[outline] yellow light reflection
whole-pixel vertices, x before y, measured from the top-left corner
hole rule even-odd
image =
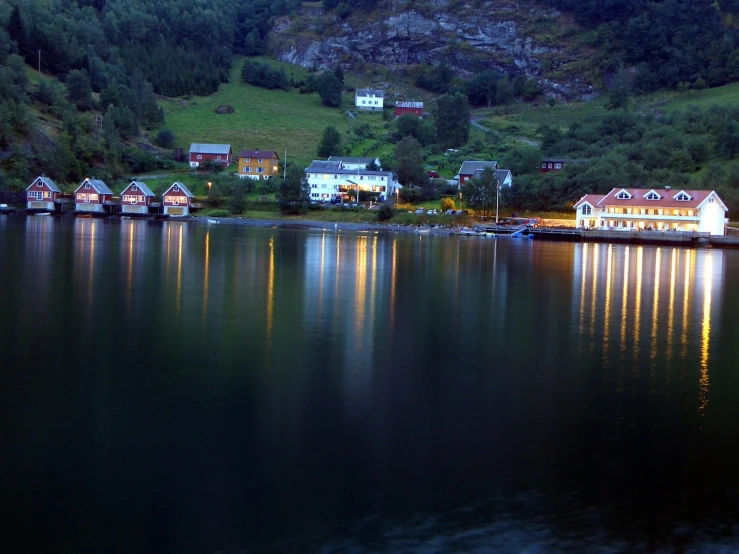
[[[127,276],[126,299],[126,312],[127,316],[130,315],[130,308],[132,293],[133,257],[135,234],[134,222],[129,221],[124,223],[126,223],[128,230],[129,249],[128,254],[128,267]]]
[[[651,338],[650,349],[650,376],[654,378],[656,369],[657,343],[658,336],[657,329],[658,326],[660,282],[661,258],[661,248],[657,248],[655,254],[654,289],[653,297],[652,316]]]
[[[677,248],[673,248],[671,253],[670,274],[670,287],[668,309],[667,332],[667,347],[666,358],[667,362],[671,361],[673,346],[674,324],[674,312],[676,281],[679,254]],[[669,380],[669,371],[667,377]]]
[[[607,251],[606,282],[606,291],[604,315],[603,348],[603,359],[604,363],[608,363],[608,353],[610,334],[610,315],[611,303],[612,281],[612,272],[613,250],[612,245],[609,244]]]
[[[595,315],[596,311],[597,287],[598,281],[598,253],[601,245],[595,244],[593,248],[593,278],[592,295],[590,311],[591,315],[590,334],[592,338],[595,333],[595,325],[596,319]],[[594,345],[594,341],[591,341],[591,345]]]
[[[712,290],[713,262],[711,254],[707,253],[705,262],[703,275],[704,283],[704,291],[703,314],[701,329],[700,368],[699,391],[699,411],[704,417],[708,406],[709,376],[708,368],[711,325],[711,310]]]
[[[587,264],[588,258],[589,244],[586,243],[581,246],[582,257],[581,278],[580,301],[579,327],[580,345],[580,351],[582,354],[582,342],[584,331],[586,282],[587,280]],[[595,315],[591,311],[591,316]]]
[[[684,293],[683,302],[681,343],[680,354],[680,358],[685,361],[687,354],[688,332],[689,297],[690,295],[690,283],[692,279],[692,274],[690,270],[691,266],[692,250],[686,252],[685,260],[684,281]]]
[[[270,247],[270,256],[268,278],[267,305],[267,347],[268,353],[271,348],[271,344],[273,321],[274,297],[274,280],[275,268],[274,245],[274,237],[271,237],[269,245]]]
[[[396,287],[397,247],[397,236],[393,239],[392,256],[391,283],[390,315],[390,329],[392,333],[394,328],[395,316],[396,292]]]
[[[321,238],[320,261],[318,292],[318,296],[317,319],[316,324],[318,329],[320,329],[322,319],[323,297],[324,278],[325,254],[325,245],[326,233],[324,232]]]
[[[203,292],[202,318],[203,330],[205,330],[207,325],[207,311],[209,291],[209,247],[210,229],[206,230],[205,242],[204,265]]]
[[[624,252],[623,286],[622,297],[621,324],[620,329],[620,351],[622,360],[626,352],[626,334],[628,314],[628,303],[629,281],[630,249],[627,245]]]
[[[369,286],[370,287],[369,300],[369,306],[370,312],[368,321],[371,326],[374,321],[374,316],[376,296],[377,276],[377,252],[378,238],[376,234],[373,239],[371,262],[371,274]]]
[[[355,261],[356,283],[354,290],[355,296],[354,300],[355,310],[355,335],[357,339],[357,347],[361,347],[363,336],[363,330],[365,314],[366,290],[367,272],[367,236],[361,236],[356,238],[356,252]]]
[[[641,319],[641,296],[642,288],[643,266],[643,247],[639,246],[637,249],[636,272],[636,285],[635,300],[634,323],[634,359],[638,361],[639,355],[641,328],[640,329]],[[634,366],[635,373],[638,372],[639,363]]]

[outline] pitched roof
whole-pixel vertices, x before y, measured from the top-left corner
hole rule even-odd
[[[384,91],[377,89],[356,89],[356,96],[361,97],[369,96],[380,97],[384,97]]]
[[[163,194],[163,196],[170,192],[171,191],[173,187],[178,186],[183,193],[188,197],[190,198],[194,198],[194,196],[190,190],[183,184],[177,181],[175,181]]]
[[[373,175],[378,176],[392,176],[392,172],[388,171],[372,171],[361,169],[345,169],[332,169],[331,172],[335,174],[361,176]],[[319,168],[310,167],[305,170],[306,173],[318,174],[326,172],[325,168]]]
[[[328,161],[336,161],[344,163],[355,164],[369,164],[373,162],[377,162],[379,159],[372,157],[356,157],[334,156],[329,156]]]
[[[506,169],[495,169],[496,176],[500,184],[504,182],[508,176],[511,176],[511,171]],[[472,178],[480,178],[485,168],[479,168],[473,173]]]
[[[336,169],[342,169],[342,162],[340,161],[312,160],[310,167],[312,169],[325,169],[329,170]]]
[[[593,207],[598,206],[598,203],[607,195],[590,194],[585,194],[574,206],[575,210],[581,205],[587,202],[589,204]]]
[[[136,185],[143,194],[148,197],[154,197],[155,195],[148,187],[144,182],[133,180],[121,193],[121,194],[125,193],[131,186]]]
[[[189,153],[210,154],[229,154],[231,150],[231,144],[214,144],[196,143],[192,143],[190,147]]]
[[[396,108],[404,108],[423,109],[424,105],[424,102],[404,101],[398,101],[395,105]]]
[[[242,150],[239,154],[238,158],[275,158],[279,159],[278,154],[274,151],[268,150],[264,151],[258,150]]]
[[[484,169],[488,167],[493,167],[494,169],[498,169],[498,165],[497,161],[464,161],[458,173],[460,175],[472,175],[479,169]]]
[[[75,191],[75,193],[81,189],[85,184],[90,184],[95,191],[99,194],[105,194],[112,195],[112,192],[109,188],[102,180],[98,180],[93,178],[86,178]]]
[[[620,188],[614,188],[598,202],[599,207],[612,206],[628,206],[648,207],[652,206],[662,208],[678,208],[683,207],[694,208],[698,208],[707,198],[713,194],[721,201],[715,191],[707,190],[650,189]],[[649,200],[645,197],[652,191],[658,194],[661,198],[653,200]],[[678,200],[674,199],[682,192],[690,196],[690,200]],[[616,197],[622,191],[624,191],[631,197],[622,199]]]
[[[36,178],[27,189],[27,190],[34,186],[38,180],[39,181],[43,182],[51,191],[56,192],[61,192],[61,190],[51,179],[43,175]]]

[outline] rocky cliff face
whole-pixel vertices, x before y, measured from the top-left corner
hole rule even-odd
[[[395,69],[421,64],[437,64],[443,61],[458,75],[464,77],[485,69],[492,69],[508,73],[512,78],[520,74],[540,80],[547,93],[566,98],[582,98],[596,94],[592,85],[579,77],[570,77],[567,69],[570,65],[583,63],[589,53],[568,43],[566,37],[572,35],[573,25],[557,12],[526,1],[482,1],[476,4],[449,0],[430,0],[423,3],[399,0],[388,0],[370,14],[356,13],[344,20],[315,7],[302,7],[295,18],[283,18],[277,22],[269,38],[270,55],[280,60],[305,67],[332,68],[339,64],[354,71],[361,71],[372,65]]]

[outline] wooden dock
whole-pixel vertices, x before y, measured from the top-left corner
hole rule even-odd
[[[577,242],[598,242],[628,244],[657,245],[668,245],[694,247],[705,247],[710,246],[728,248],[739,248],[739,235],[710,235],[709,233],[669,231],[641,231],[587,230],[567,228],[560,229],[544,228],[528,229],[528,233],[538,239]]]

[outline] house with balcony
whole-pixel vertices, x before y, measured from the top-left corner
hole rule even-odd
[[[715,191],[704,190],[639,189],[627,188],[615,188],[605,195],[588,194],[582,197],[575,205],[577,227],[585,229],[649,230],[664,231],[681,231],[709,233],[713,235],[725,235],[725,228],[727,207]]]
[[[248,178],[256,180],[265,180],[278,175],[279,169],[279,155],[274,151],[262,151],[258,149],[254,150],[243,150],[239,153],[238,162],[238,176],[241,178]]]
[[[345,169],[340,162],[320,160],[312,161],[312,165],[304,170],[310,187],[310,200],[314,202],[333,202],[348,201],[355,202],[359,191],[364,191],[378,201],[384,201],[393,197],[401,187],[391,171],[374,171],[363,169]]]

